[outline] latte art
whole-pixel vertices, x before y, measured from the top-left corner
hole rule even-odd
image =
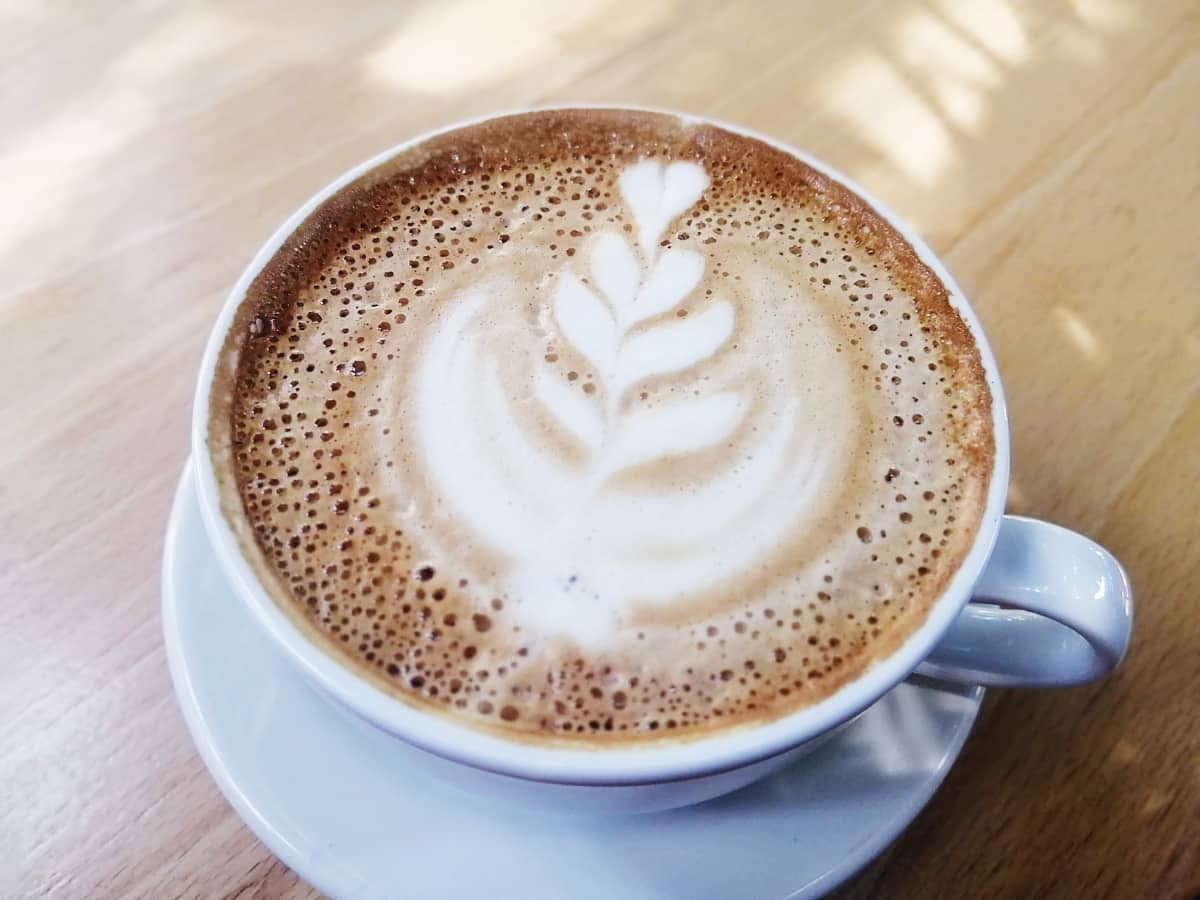
[[[479,540],[505,557],[500,587],[524,625],[593,646],[611,639],[644,604],[668,606],[756,564],[803,518],[810,518],[840,480],[852,423],[853,398],[830,330],[816,320],[805,327],[819,333],[768,354],[740,354],[715,365],[734,337],[736,312],[720,295],[696,298],[707,264],[700,251],[658,246],[667,225],[698,202],[710,179],[696,163],[641,161],[626,167],[617,178],[621,197],[632,221],[632,233],[603,230],[540,289],[546,298],[532,321],[512,281],[497,274],[450,300],[418,366],[413,403],[416,436],[432,485]],[[668,386],[664,398],[648,405],[628,396],[637,386],[657,381]],[[578,359],[584,380],[569,381],[553,365],[566,353]],[[778,301],[765,283],[751,302],[763,309]],[[803,403],[803,387],[821,383],[824,396]],[[693,466],[692,456],[719,447],[718,459]],[[504,340],[487,341],[498,328]]]
[[[251,286],[223,350],[213,391],[209,437],[227,517],[267,589],[299,628],[353,670],[407,703],[518,739],[600,745],[702,735],[782,715],[822,699],[887,655],[917,628],[975,540],[994,454],[990,399],[977,348],[939,281],[897,233],[858,198],[788,154],[748,137],[659,114],[560,109],[495,119],[429,138],[332,195],[283,245]]]

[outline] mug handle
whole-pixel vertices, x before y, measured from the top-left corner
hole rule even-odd
[[[1107,674],[1122,660],[1128,648],[1132,624],[1132,591],[1125,571],[1110,553],[1086,537],[1056,525],[1019,516],[1003,516],[995,548],[967,604],[917,672],[937,679],[991,686],[1059,686],[1085,683]]]

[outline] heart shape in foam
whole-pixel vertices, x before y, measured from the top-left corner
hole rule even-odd
[[[655,245],[670,222],[688,209],[697,201],[709,184],[709,177],[702,167],[690,162],[674,162],[665,166],[660,161],[644,160],[626,168],[620,177],[621,193],[637,224],[639,244],[646,259],[653,259]]]

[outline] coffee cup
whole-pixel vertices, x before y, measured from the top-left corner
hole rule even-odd
[[[521,805],[578,812],[637,812],[677,807],[727,793],[800,758],[913,673],[986,686],[1053,686],[1088,682],[1113,670],[1128,649],[1132,591],[1119,562],[1091,540],[1052,524],[1004,514],[1011,451],[999,374],[980,324],[948,272],[914,232],[849,179],[807,154],[736,126],[656,111],[580,107],[525,111],[458,124],[399,145],[347,172],[307,201],[267,241],[235,285],[205,348],[193,409],[192,446],[204,525],[230,583],[278,648],[340,709],[424,752],[435,773]],[[557,416],[552,428],[527,415],[532,397]],[[513,469],[540,453],[553,459],[532,473]],[[659,663],[687,673],[668,683]]]

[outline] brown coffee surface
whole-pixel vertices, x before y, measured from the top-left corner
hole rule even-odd
[[[404,701],[519,739],[601,745],[686,738],[774,718],[821,700],[894,650],[921,622],[974,541],[983,510],[994,454],[991,402],[977,347],[939,280],[895,231],[857,197],[786,153],[748,137],[658,114],[610,110],[552,110],[496,119],[435,136],[345,187],[308,217],[255,278],[222,351],[212,400],[209,435],[227,516],[275,602],[312,638],[347,666]]]

